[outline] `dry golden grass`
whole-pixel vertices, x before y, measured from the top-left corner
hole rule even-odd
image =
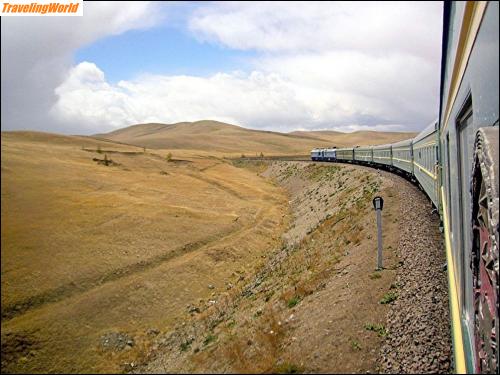
[[[272,254],[257,275],[246,280],[246,285],[235,290],[219,307],[204,311],[198,319],[187,323],[189,332],[195,332],[192,348],[179,354],[175,347],[162,353],[157,360],[147,366],[146,371],[226,373],[288,373],[292,372],[321,373],[356,373],[375,372],[377,364],[377,354],[382,342],[381,338],[363,328],[366,322],[384,322],[388,306],[378,303],[394,279],[398,258],[394,250],[399,238],[399,228],[397,223],[386,221],[384,225],[384,262],[388,268],[380,273],[378,278],[370,278],[376,265],[375,237],[376,228],[371,200],[374,194],[381,195],[386,199],[384,218],[397,214],[400,204],[394,194],[396,187],[392,180],[370,169],[341,165],[330,182],[328,191],[322,191],[317,198],[309,191],[325,181],[331,168],[321,164],[311,165],[301,168],[284,168],[275,165],[273,173],[302,205],[308,207],[326,193],[333,193],[331,207],[339,208],[329,217],[323,212],[321,221],[314,224],[314,230],[297,242],[283,246]],[[199,344],[209,331],[217,339],[209,348]],[[345,190],[339,190],[336,185],[340,180],[344,182]],[[304,179],[310,181],[305,187],[299,182]],[[360,188],[359,181],[370,183]],[[290,169],[296,170],[298,174],[286,173]],[[303,188],[297,190],[292,183]],[[362,351],[357,343],[362,341]]]
[[[164,124],[139,124],[105,134],[99,134],[98,137],[140,146],[159,149],[182,149],[197,150],[214,153],[224,153],[229,156],[260,156],[262,152],[264,156],[289,154],[308,155],[311,149],[318,147],[328,147],[334,145],[338,147],[362,145],[367,144],[380,144],[393,142],[413,137],[415,133],[371,132],[362,132],[346,133],[322,131],[314,132],[302,132],[282,133],[267,131],[257,131],[215,121],[206,120],[190,123],[186,122],[168,125]]]
[[[167,331],[186,314],[186,305],[209,297],[212,291],[206,285],[212,284],[222,290],[236,268],[250,272],[261,260],[261,255],[277,244],[283,230],[286,196],[276,187],[246,169],[234,167],[223,159],[198,151],[152,150],[83,137],[74,137],[32,132],[4,132],[2,136],[1,268],[2,278],[2,371],[11,372],[120,372],[125,362],[140,361],[150,344],[146,332],[151,328]],[[109,332],[125,332],[134,338],[135,344],[130,351],[108,352],[101,348],[101,336]],[[105,155],[116,164],[108,166],[96,163],[93,158],[103,159]],[[165,158],[172,151],[171,162]]]
[[[280,188],[254,173],[263,171],[264,164],[240,169],[224,158],[246,154],[307,154],[312,147],[331,145],[330,139],[321,144],[315,139],[269,132],[257,132],[213,122],[203,122],[192,124],[180,124],[167,129],[159,125],[138,126],[115,132],[113,138],[122,143],[85,137],[32,132],[2,132],[1,234],[2,312],[2,372],[118,372],[124,370],[123,363],[142,361],[152,345],[147,332],[153,327],[165,333],[186,316],[186,306],[210,298],[213,291],[206,286],[213,284],[217,292],[224,290],[227,282],[237,285],[236,269],[248,277],[264,262],[262,256],[280,245],[287,218],[288,198]],[[236,339],[234,349],[229,349],[234,367],[253,372],[273,371],[281,336],[277,310],[269,309],[262,316],[261,331],[253,333],[253,351],[242,353],[240,347],[249,346],[243,337]],[[272,298],[281,299],[282,309],[294,297],[306,298],[325,276],[318,262],[318,249],[291,257],[285,289]],[[103,351],[101,337],[110,332],[126,332],[136,342],[129,351]],[[241,290],[236,285],[215,309],[224,309]],[[354,231],[345,221],[338,225],[339,233]],[[95,161],[106,157],[114,162],[107,167]],[[325,264],[336,264],[337,258],[329,256]],[[339,200],[348,198],[350,191],[339,193]],[[207,324],[216,324],[207,313]],[[337,246],[346,239],[339,236]],[[318,276],[304,277],[312,271]],[[360,235],[354,242],[364,241]]]

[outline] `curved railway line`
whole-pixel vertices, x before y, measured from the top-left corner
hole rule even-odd
[[[442,220],[447,263],[450,310],[455,368],[456,373],[499,373],[499,312],[500,308],[499,273],[499,117],[499,2],[468,2],[444,2],[439,104],[439,116],[415,138],[392,144],[344,148],[331,147],[311,150],[311,159],[319,161],[338,161],[362,164],[395,171],[418,183],[432,202]],[[278,156],[269,160],[279,160]],[[305,159],[298,156],[295,160]]]

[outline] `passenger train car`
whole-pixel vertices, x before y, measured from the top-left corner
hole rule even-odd
[[[499,213],[499,52],[499,2],[465,2],[444,2],[440,102],[439,118],[431,123],[415,138],[387,145],[317,150],[313,160],[328,161],[320,155],[334,155],[333,161],[364,164],[405,174],[418,183],[441,215],[446,250],[455,372],[460,373],[498,373],[499,369]]]

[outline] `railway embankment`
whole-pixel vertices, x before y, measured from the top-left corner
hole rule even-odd
[[[349,166],[302,162],[248,162],[234,164],[253,170],[267,180],[285,189],[289,197],[288,230],[283,234],[281,246],[273,249],[263,256],[261,268],[251,274],[240,269],[234,270],[238,282],[228,280],[227,289],[214,288],[210,299],[186,306],[186,318],[171,331],[159,334],[151,346],[151,353],[141,366],[129,363],[125,370],[141,372],[211,372],[215,373],[236,372],[373,372],[377,370],[378,351],[383,341],[383,332],[378,332],[372,328],[383,327],[389,305],[380,303],[389,292],[396,273],[398,262],[395,252],[397,241],[397,193],[393,182],[376,171]],[[371,200],[374,194],[385,194],[387,223],[385,235],[387,271],[375,272],[376,230]]]
[[[158,335],[151,351],[141,364],[129,364],[124,370],[140,373],[174,372],[247,373],[327,373],[424,372],[447,371],[449,367],[449,349],[446,288],[437,218],[430,213],[430,205],[423,195],[406,181],[389,173],[369,168],[342,164],[275,161],[246,161],[235,165],[251,169],[286,190],[289,196],[289,227],[282,237],[282,245],[263,257],[262,267],[253,275],[235,270],[240,276],[237,283],[227,285],[226,291],[214,289],[210,300],[186,307],[186,318],[170,332]],[[383,215],[384,237],[384,270],[376,271],[377,234],[372,200],[375,195],[381,195],[385,201]]]

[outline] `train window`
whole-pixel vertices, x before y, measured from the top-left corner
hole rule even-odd
[[[471,171],[474,141],[472,101],[469,96],[457,120],[457,150],[458,172],[459,206],[460,212],[459,216],[460,232],[459,238],[461,245],[459,248],[463,249],[462,266],[462,289],[463,293],[462,297],[464,318],[470,325],[474,318],[472,278],[472,271],[470,266],[471,248],[471,198],[469,189],[471,177]]]
[[[446,165],[447,183],[447,203],[449,223],[449,230],[452,231],[453,225],[452,226],[451,205],[451,180],[450,173],[451,175],[450,162],[450,148],[449,133],[447,133],[446,138],[446,150],[447,152],[446,157],[447,161],[446,159],[447,167]]]

